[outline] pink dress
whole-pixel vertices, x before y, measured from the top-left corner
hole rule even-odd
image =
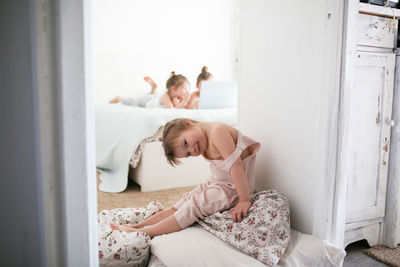
[[[241,155],[243,151],[253,144],[255,144],[253,153],[242,160],[243,166],[248,179],[250,194],[254,193],[254,185],[255,181],[254,172],[256,154],[260,148],[260,144],[252,139],[242,134],[238,130],[238,138],[235,151],[224,160],[210,160],[211,177],[191,191],[184,194],[182,198],[173,206],[177,210],[174,215],[180,227],[183,229],[189,226],[195,222],[217,212],[229,209],[238,203],[239,198],[230,171],[232,166]]]

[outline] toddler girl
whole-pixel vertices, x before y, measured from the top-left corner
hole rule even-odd
[[[194,92],[190,95],[190,98],[186,108],[193,109],[197,109],[199,105],[199,101],[201,85],[203,81],[208,81],[213,80],[213,76],[209,71],[208,73],[208,69],[205,65],[202,69],[200,74],[198,75],[197,80],[196,86],[198,90]]]
[[[143,79],[151,85],[151,90],[149,94],[143,97],[137,99],[129,98],[123,98],[119,96],[112,99],[109,103],[116,103],[121,102],[122,104],[141,107],[150,108],[162,107],[169,108],[184,108],[187,106],[189,99],[189,94],[188,89],[189,85],[188,81],[186,77],[180,74],[175,75],[175,72],[171,72],[171,74],[166,84],[167,92],[162,95],[158,95],[156,92],[157,85],[150,77],[146,77]]]
[[[242,217],[247,217],[247,213],[251,205],[251,195],[254,191],[254,171],[255,157],[260,147],[259,143],[244,135],[233,127],[222,123],[210,122],[200,122],[189,119],[175,119],[165,125],[162,138],[165,154],[169,163],[173,166],[179,163],[179,158],[201,155],[210,162],[211,176],[204,182],[191,191],[187,193],[171,208],[156,214],[136,225],[111,225],[114,230],[133,231],[140,231],[148,233],[151,237],[181,230],[189,226],[200,219],[220,211],[229,209],[234,222],[241,222]]]

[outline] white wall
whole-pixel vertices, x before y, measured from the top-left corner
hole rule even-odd
[[[116,95],[136,97],[146,94],[150,87],[143,81],[143,77],[147,75],[152,77],[159,85],[160,93],[164,92],[166,81],[172,71],[184,74],[189,80],[194,90],[197,76],[204,65],[208,66],[217,80],[237,80],[237,69],[236,62],[238,50],[238,0],[221,0],[217,1],[209,0],[196,1],[174,0],[150,0],[146,1],[130,0],[95,0],[92,5],[92,48],[93,86],[95,93],[96,103],[104,103]]]
[[[340,65],[341,29],[341,1],[328,0],[298,1],[294,0],[284,1],[271,1],[256,0],[243,2],[242,40],[240,60],[239,125],[241,130],[261,142],[262,147],[257,159],[257,189],[278,189],[289,197],[291,208],[292,227],[301,231],[318,235],[329,239],[329,226],[331,218],[334,179],[326,174],[331,167],[327,161],[329,151],[335,146],[330,143],[335,137],[333,115],[338,94],[338,81]],[[335,159],[335,153],[329,156]]]

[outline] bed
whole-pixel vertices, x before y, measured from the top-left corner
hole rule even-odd
[[[181,159],[182,164],[175,167],[173,167],[167,163],[162,146],[162,143],[158,141],[148,142],[142,145],[140,158],[136,165],[132,159],[130,165],[129,177],[135,182],[140,185],[142,192],[146,192],[169,189],[173,188],[194,186],[199,184],[207,179],[210,174],[209,164],[202,156]],[[135,154],[135,161],[138,154]]]
[[[160,133],[160,127],[170,120],[181,117],[204,121],[217,121],[236,126],[237,110],[232,108],[220,109],[205,109],[193,110],[181,109],[145,108],[126,106],[119,104],[104,104],[96,106],[95,114],[96,118],[96,166],[100,173],[100,182],[99,189],[104,192],[116,193],[124,191],[128,182],[128,175],[141,186],[141,191],[149,191],[196,185],[208,177],[209,167],[205,160],[200,157],[185,159],[184,165],[174,168],[168,165],[162,150],[161,143],[155,139],[155,133]],[[139,147],[141,151],[134,164],[132,158]]]

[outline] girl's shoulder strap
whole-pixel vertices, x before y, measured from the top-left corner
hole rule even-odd
[[[252,153],[257,153],[259,149],[260,145],[258,142],[244,135],[239,131],[238,130],[238,135],[236,147],[235,151],[231,154],[224,160],[219,163],[218,167],[226,171],[227,172],[229,172],[233,165],[241,155],[244,150],[251,145],[256,144],[255,151]]]

